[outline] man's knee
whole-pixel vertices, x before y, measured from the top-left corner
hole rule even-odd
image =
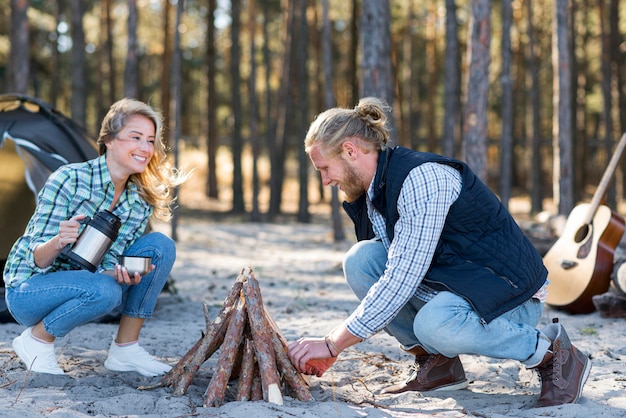
[[[382,257],[386,262],[386,253],[382,244],[380,241],[370,240],[364,240],[353,245],[343,258],[343,268],[345,273],[355,271],[370,270],[371,268],[368,264],[380,264]]]

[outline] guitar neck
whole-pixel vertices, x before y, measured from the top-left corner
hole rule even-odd
[[[584,220],[584,224],[590,224],[605,195],[613,175],[616,169],[622,154],[626,145],[626,133],[624,133],[621,138],[615,151],[603,175],[590,203],[588,212]]]

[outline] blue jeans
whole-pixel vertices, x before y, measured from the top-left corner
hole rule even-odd
[[[168,278],[174,263],[176,255],[175,243],[163,233],[153,232],[140,237],[133,245],[126,250],[125,255],[142,256],[151,256],[156,269],[143,277],[138,285],[124,285],[117,283],[113,277],[102,273],[94,273],[84,270],[57,271],[45,274],[36,274],[17,287],[6,289],[7,307],[18,323],[27,326],[33,326],[43,320],[43,325],[46,331],[55,337],[63,337],[76,327],[104,316],[122,305],[122,313],[128,317],[145,318],[151,317],[159,295]]]
[[[535,328],[541,316],[544,304],[533,298],[503,314],[487,324],[481,324],[480,318],[465,299],[451,292],[443,291],[426,303],[414,296],[407,303],[387,326],[384,330],[398,340],[405,351],[419,345],[431,354],[440,353],[447,357],[452,357],[462,354],[473,354],[497,358],[518,360],[528,367],[533,367],[540,363],[551,341]],[[376,240],[357,242],[344,257],[343,268],[346,281],[358,298],[362,300],[370,289],[384,273],[387,260],[387,252],[381,242]]]

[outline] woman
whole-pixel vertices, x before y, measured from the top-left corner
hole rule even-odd
[[[29,327],[12,342],[14,350],[28,369],[39,373],[64,374],[55,357],[54,341],[76,327],[101,317],[121,306],[122,312],[117,333],[111,344],[105,368],[115,371],[135,371],[145,376],[162,375],[172,368],[168,365],[157,361],[138,344],[140,331],[145,319],[151,317],[158,297],[168,277],[175,260],[175,246],[171,239],[158,232],[144,234],[150,216],[166,221],[171,215],[171,188],[184,182],[188,176],[170,166],[162,140],[162,122],[160,114],[146,104],[132,99],[123,99],[112,105],[103,121],[98,141],[100,157],[83,163],[71,164],[61,167],[51,175],[39,194],[37,206],[23,236],[16,241],[8,257],[3,276],[6,286],[6,301],[9,310],[18,323]],[[121,225],[117,237],[94,272],[73,267],[63,250],[76,242],[81,230],[81,220],[106,209],[121,219]],[[152,257],[152,270],[143,277],[119,265],[117,257],[123,255]]]

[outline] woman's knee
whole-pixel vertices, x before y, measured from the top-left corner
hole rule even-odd
[[[93,306],[98,306],[98,311],[104,314],[111,312],[122,303],[123,295],[122,287],[118,283],[113,280],[101,280],[99,289],[91,289],[87,298]]]
[[[151,255],[153,258],[153,264],[162,264],[167,268],[171,268],[176,258],[176,247],[175,243],[171,238],[164,234],[159,232],[152,232],[143,236],[134,243],[128,250],[129,255]]]

